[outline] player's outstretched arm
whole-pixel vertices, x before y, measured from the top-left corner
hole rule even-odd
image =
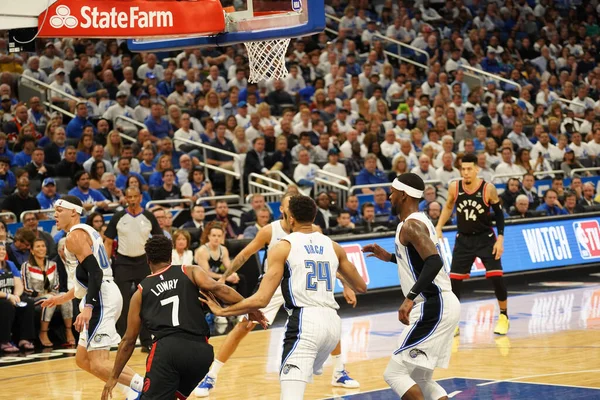
[[[437,237],[442,238],[442,228],[447,222],[450,218],[454,209],[454,207],[457,195],[458,181],[456,181],[456,184],[451,184],[448,189],[448,196],[445,204],[440,215],[436,228]]]
[[[108,381],[106,383],[102,395],[102,400],[108,399],[112,397],[112,390],[117,383],[120,375],[130,358],[134,350],[137,337],[138,337],[141,325],[141,319],[140,315],[141,311],[142,298],[141,291],[137,290],[131,298],[127,322],[127,329],[125,334],[119,345],[113,368]]]
[[[272,228],[270,223],[259,230],[255,237],[234,259],[226,269],[219,281],[223,282],[232,274],[241,268],[245,264],[248,259],[270,243],[272,232]]]
[[[339,244],[335,242],[333,242],[334,249],[339,261],[339,265],[338,270],[352,290],[359,293],[366,293],[367,289],[366,284],[362,278],[359,274],[355,266],[348,260],[345,252]]]
[[[211,309],[215,315],[222,316],[231,316],[240,315],[266,307],[280,283],[283,275],[283,269],[291,247],[290,243],[286,240],[282,240],[273,247],[268,253],[268,263],[269,267],[267,272],[264,276],[257,292],[253,295],[236,304],[223,308],[210,299],[203,300]]]
[[[232,288],[224,284],[219,283],[209,276],[201,267],[193,266],[185,266],[184,272],[201,291],[213,293],[217,298],[228,304],[233,304],[241,301],[245,298]]]

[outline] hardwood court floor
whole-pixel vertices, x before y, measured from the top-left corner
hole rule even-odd
[[[600,399],[600,390],[589,390],[586,395],[576,394],[577,387],[600,388],[600,286],[586,286],[576,289],[531,294],[509,298],[511,329],[507,337],[493,337],[493,329],[497,312],[495,301],[479,301],[463,303],[461,313],[461,337],[455,339],[450,367],[436,372],[436,379],[460,377],[465,378],[478,390],[455,391],[454,399],[512,399],[571,398]],[[323,376],[315,377],[314,382],[307,387],[306,399],[338,398],[375,399],[389,399],[396,398],[388,391],[377,391],[388,387],[381,376],[396,345],[396,338],[404,327],[397,320],[397,313],[383,313],[343,319],[343,349],[351,376],[361,382],[361,390],[344,390],[331,387],[330,382],[332,367],[328,361]],[[221,371],[216,389],[211,393],[210,399],[279,399],[278,371],[284,328],[275,328],[267,331],[255,331],[249,335],[232,358]],[[77,369],[73,358],[65,358],[12,366],[0,367],[0,399],[26,400],[33,399],[99,399],[103,385],[100,381]],[[561,396],[548,395],[542,396],[512,388],[503,392],[501,397],[480,393],[484,390],[516,382],[527,382],[561,389]],[[129,364],[140,374],[144,373],[145,355],[136,350]],[[217,351],[223,341],[223,337],[216,337],[210,340]],[[463,384],[455,379],[442,381],[448,391],[447,383]]]

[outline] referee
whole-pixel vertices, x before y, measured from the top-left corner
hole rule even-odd
[[[127,203],[127,208],[114,214],[105,232],[105,246],[108,254],[112,254],[113,243],[118,237],[118,247],[112,267],[115,281],[123,297],[123,306],[121,315],[117,322],[117,331],[122,337],[127,329],[127,318],[131,296],[135,293],[138,284],[151,273],[147,261],[144,246],[151,235],[162,235],[163,231],[154,215],[141,207],[141,194],[138,188],[131,187],[126,190],[125,196]],[[140,335],[142,346],[142,351],[146,351],[151,347],[152,341],[150,335],[146,329],[142,328]]]

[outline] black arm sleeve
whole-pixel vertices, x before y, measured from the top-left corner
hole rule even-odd
[[[392,256],[389,262],[396,264],[397,264],[397,257],[395,253],[393,254],[392,255]]]
[[[410,290],[406,297],[411,300],[413,300],[424,290],[431,284],[443,266],[442,258],[437,254],[433,254],[427,258],[424,262],[423,268],[421,273],[418,279],[414,285]]]
[[[82,261],[79,266],[87,273],[88,277],[88,285],[86,297],[86,306],[90,306],[95,307],[99,304],[99,299],[101,284],[102,284],[103,274],[98,262],[93,254],[91,254]]]
[[[496,203],[491,205],[495,215],[496,226],[498,235],[504,235],[505,222],[504,217],[504,213],[500,205],[500,203]]]

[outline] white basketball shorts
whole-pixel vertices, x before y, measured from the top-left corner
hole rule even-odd
[[[78,345],[86,347],[88,351],[110,349],[111,346],[115,346],[119,344],[121,338],[116,329],[116,323],[121,313],[123,304],[122,297],[117,285],[116,285],[112,279],[102,281],[99,301],[99,305],[93,309],[91,318],[88,325],[88,329],[81,332]],[[81,301],[79,306],[80,312],[83,311],[86,301],[84,296]]]

